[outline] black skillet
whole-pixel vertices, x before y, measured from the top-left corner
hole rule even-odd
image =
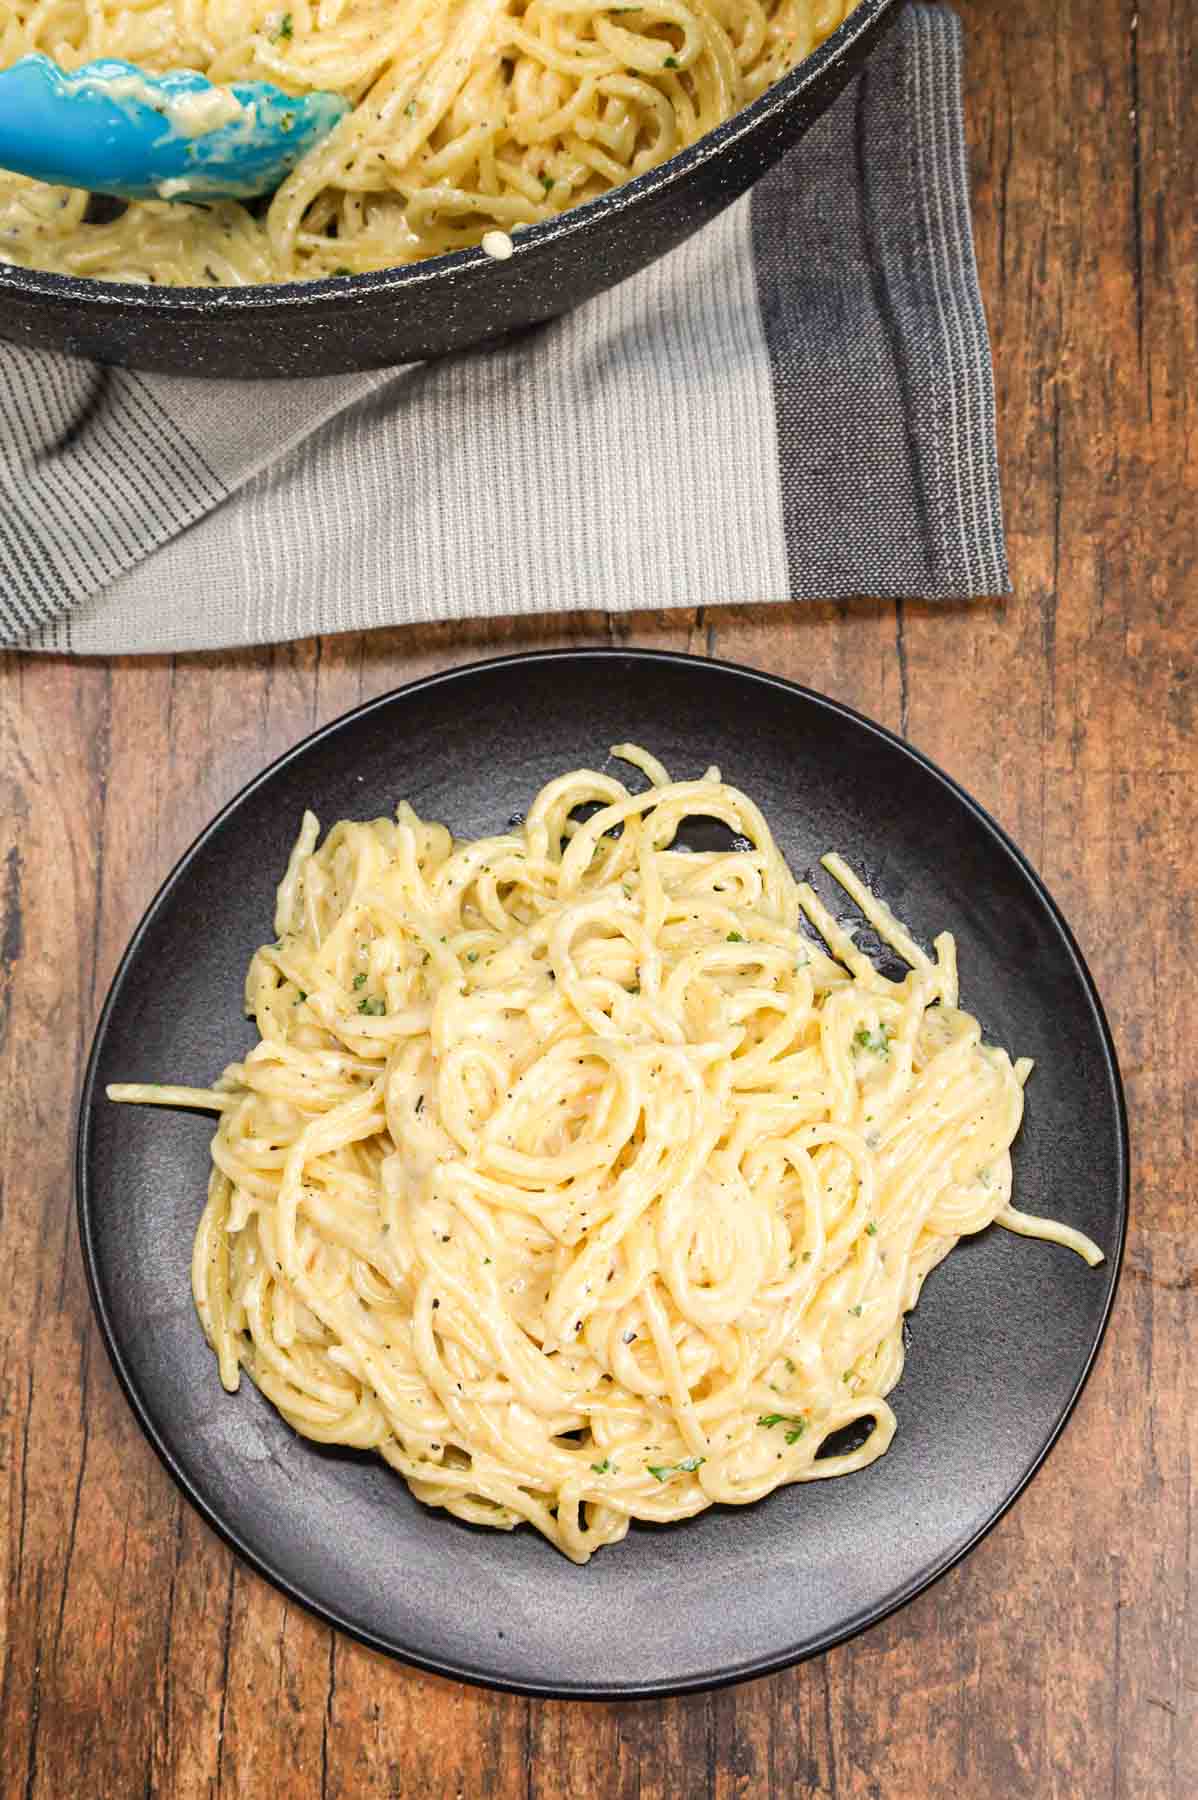
[[[667,163],[594,201],[520,233],[514,257],[502,263],[476,248],[400,268],[318,282],[250,288],[160,288],[68,277],[0,265],[0,338],[123,366],[166,373],[237,378],[330,374],[395,364],[466,348],[562,314],[648,265],[719,213],[776,162],[835,98],[898,11],[898,0],[862,0],[847,21],[808,59],[734,118]]]

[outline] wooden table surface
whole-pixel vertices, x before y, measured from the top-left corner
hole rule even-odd
[[[88,663],[8,655],[0,679],[0,1631],[0,1787],[30,1800],[124,1800],[124,1796],[609,1796],[960,1796],[1170,1797],[1198,1792],[1198,1373],[1198,1243],[1193,1220],[1198,915],[1194,513],[1198,492],[1196,161],[1192,0],[966,0],[978,256],[994,342],[1006,509],[1015,592],[1005,603],[720,607],[714,593],[693,613],[406,630],[235,654]],[[609,642],[682,648],[795,676],[898,729],[966,785],[1028,852],[1071,919],[1109,1009],[1129,1094],[1134,1166],[1130,1246],[1109,1339],[1072,1423],[1039,1479],[965,1565],[862,1639],[796,1670],[708,1696],[629,1705],[541,1703],[467,1688],[386,1662],[312,1619],[239,1564],[177,1495],[119,1394],[90,1314],[72,1210],[74,1093],[98,1010],[120,952],[154,888],[199,827],[254,771],[317,724],[419,673],[516,647]]]

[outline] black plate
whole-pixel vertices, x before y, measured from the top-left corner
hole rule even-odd
[[[648,265],[720,212],[773,164],[831,104],[898,11],[898,0],[861,0],[852,14],[813,54],[733,118],[661,166],[585,204],[518,233],[515,256],[499,263],[478,248],[349,278],[240,288],[166,288],[71,277],[0,264],[0,337],[110,363],[166,373],[248,379],[275,376],[312,376],[387,366],[466,348],[562,314]]]
[[[508,658],[420,681],[325,728],[275,763],[223,811],[180,862],[151,905],[112,983],[83,1089],[78,1153],[79,1221],[93,1296],[115,1368],[148,1436],[189,1498],[238,1551],[289,1594],[367,1643],[443,1673],[536,1693],[599,1696],[686,1690],[766,1672],[833,1645],[912,1597],[976,1543],[1036,1471],[1078,1397],[1105,1328],[1122,1252],[1126,1220],[1127,1132],[1118,1068],[1100,1003],[1070,931],[1034,873],[998,827],[949,779],[893,736],[826,698],[748,670],[677,656],[601,651]],[[1015,1157],[1018,1203],[1086,1229],[1108,1254],[1097,1271],[1066,1250],[992,1230],[960,1247],[932,1277],[915,1315],[910,1363],[893,1397],[900,1428],[888,1456],[851,1478],[781,1491],[750,1509],[716,1509],[677,1527],[641,1527],[578,1570],[530,1530],[492,1535],[422,1508],[383,1463],[299,1440],[249,1384],[227,1398],[191,1307],[188,1260],[208,1174],[209,1117],[109,1105],[104,1083],[160,1079],[204,1085],[254,1038],[240,1004],[247,958],[272,929],[274,888],[306,805],[323,821],[386,814],[401,796],[466,837],[501,829],[549,776],[604,757],[623,738],[642,742],[682,776],[715,762],[760,803],[796,873],[833,846],[870,879],[923,941],[944,926],[957,933],[964,999],[995,1041],[1038,1060]]]

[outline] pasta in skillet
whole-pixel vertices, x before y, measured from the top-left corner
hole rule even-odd
[[[187,66],[220,83],[262,78],[296,95],[321,89],[343,95],[353,108],[341,125],[306,154],[267,207],[231,202],[197,205],[141,200],[114,217],[97,218],[87,195],[0,173],[0,256],[13,263],[85,276],[173,285],[268,283],[348,274],[406,263],[477,243],[496,232],[500,254],[511,231],[562,212],[665,161],[739,110],[805,57],[841,24],[857,0],[649,0],[642,6],[575,0],[150,0],[134,7],[106,0],[0,0],[0,68],[38,52],[69,70],[101,57],[120,57],[156,74]]]

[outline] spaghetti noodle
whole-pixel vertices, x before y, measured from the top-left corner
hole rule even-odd
[[[300,1434],[380,1452],[425,1503],[500,1529],[528,1521],[577,1563],[625,1534],[631,1520],[679,1521],[715,1503],[752,1503],[779,1486],[857,1471],[887,1450],[896,1422],[886,1398],[904,1367],[902,1324],[927,1275],[961,1237],[996,1222],[1102,1259],[1087,1237],[1011,1208],[1011,1154],[1031,1064],[983,1042],[978,1020],[959,1008],[954,940],[940,935],[930,956],[835,855],[823,863],[875,933],[908,967],[900,980],[882,974],[808,884],[794,881],[756,805],[712,771],[680,783],[642,749],[613,750],[648,780],[637,793],[607,773],[580,771],[548,783],[518,829],[465,843],[401,805],[394,819],[337,823],[322,842],[308,813],[277,896],[276,940],[254,954],[245,991],[261,1040],[209,1090],[115,1086],[111,1098],[217,1109],[210,1193],[194,1245],[194,1297],[225,1386],[235,1390],[242,1367]],[[677,835],[696,816],[737,833],[732,849],[686,852]]]

